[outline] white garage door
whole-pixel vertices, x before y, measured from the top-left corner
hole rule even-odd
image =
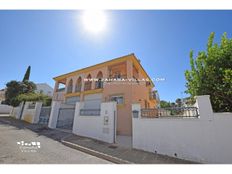
[[[101,102],[102,98],[102,94],[88,94],[90,95],[85,95],[84,98],[84,108],[87,109],[100,109]]]
[[[76,104],[76,102],[80,102],[80,97],[70,97],[66,98],[66,103],[69,104]]]

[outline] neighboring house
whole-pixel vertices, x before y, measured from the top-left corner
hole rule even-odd
[[[46,83],[38,83],[36,84],[36,88],[35,92],[37,93],[41,93],[45,95],[50,96],[52,97],[53,95],[53,88]]]
[[[0,92],[0,105],[2,102],[3,101],[5,100],[5,89],[1,89]]]
[[[100,109],[101,102],[117,101],[117,134],[124,135],[132,135],[132,108],[132,103],[140,103],[142,108],[156,108],[156,97],[155,93],[153,89],[154,85],[150,78],[146,72],[141,65],[139,61],[134,54],[128,55],[88,67],[55,77],[55,85],[53,99],[55,101],[62,101],[69,104],[74,104],[79,101],[84,102],[84,109]],[[104,79],[137,79],[138,80],[147,79],[150,81],[135,81],[131,82],[109,81],[105,82]],[[96,79],[96,81],[91,81],[91,79]],[[90,81],[86,81],[87,78]]]

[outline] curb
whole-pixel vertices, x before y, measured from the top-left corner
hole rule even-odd
[[[63,140],[61,140],[62,144],[66,145],[67,146],[81,151],[97,157],[104,159],[117,164],[134,164],[130,162],[122,159],[116,158],[118,157],[114,157],[110,155],[109,155],[93,150],[79,145]]]

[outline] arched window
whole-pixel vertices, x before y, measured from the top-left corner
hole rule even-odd
[[[97,80],[95,83],[95,89],[103,88],[103,84],[102,77],[103,79],[103,74],[100,70],[97,75],[98,82]]]
[[[91,90],[92,82],[91,76],[90,73],[87,77],[87,81],[85,81],[84,91],[85,90],[86,91],[87,90]]]
[[[67,93],[72,93],[73,85],[73,80],[71,79],[68,84]]]
[[[77,80],[75,88],[75,92],[80,92],[81,91],[82,83],[82,78],[80,76]]]

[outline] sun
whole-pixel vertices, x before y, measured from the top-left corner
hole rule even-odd
[[[82,15],[82,19],[85,29],[90,32],[93,33],[97,34],[103,32],[106,28],[107,18],[105,12],[101,10],[85,10]]]

